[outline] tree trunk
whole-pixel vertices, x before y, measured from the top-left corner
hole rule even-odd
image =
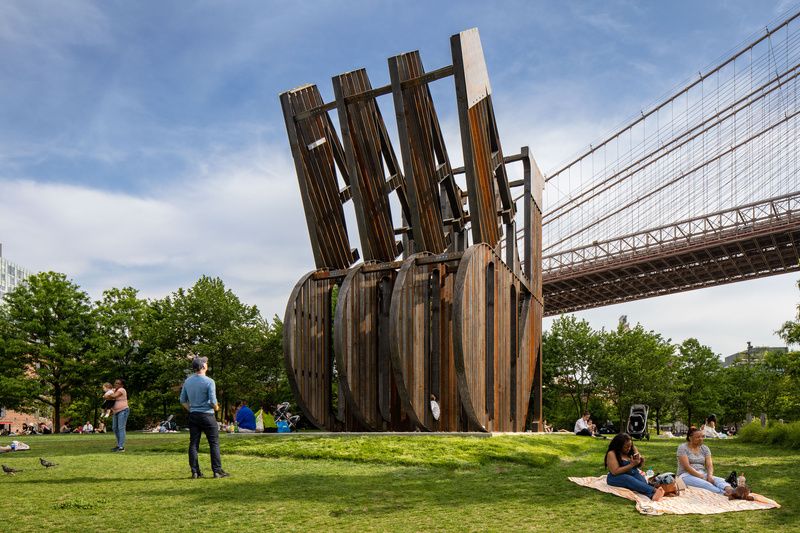
[[[655,412],[656,418],[656,434],[660,436],[660,408],[656,408],[656,414]]]
[[[692,411],[691,407],[688,408],[687,417],[687,428],[691,427],[692,425]]]
[[[61,389],[60,385],[54,385],[54,400],[53,404],[54,410],[54,420],[53,433],[59,432],[61,427]]]

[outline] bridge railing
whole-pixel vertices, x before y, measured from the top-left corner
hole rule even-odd
[[[628,260],[637,256],[664,252],[671,248],[690,245],[701,241],[705,244],[716,237],[727,240],[734,238],[737,233],[751,232],[761,227],[797,221],[800,216],[800,192],[787,194],[733,208],[727,209],[607,240],[593,242],[592,244],[544,256],[542,268],[544,276],[558,272],[583,269],[592,263],[611,259],[615,261]]]

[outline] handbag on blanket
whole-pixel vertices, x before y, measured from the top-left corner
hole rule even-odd
[[[655,488],[662,487],[665,495],[677,496],[687,488],[684,481],[671,472],[655,475],[647,482]]]

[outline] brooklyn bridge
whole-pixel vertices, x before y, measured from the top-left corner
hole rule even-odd
[[[706,71],[602,140],[546,175],[542,269],[545,316],[800,270],[798,244],[800,237],[800,180],[797,167],[798,117],[797,87],[800,64],[800,14],[794,14]]]

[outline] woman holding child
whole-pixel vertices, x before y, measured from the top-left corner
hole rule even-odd
[[[633,444],[631,437],[626,433],[620,433],[613,438],[609,444],[605,460],[605,465],[608,469],[607,481],[608,485],[626,488],[645,495],[654,501],[659,501],[664,495],[664,489],[660,487],[656,489],[648,484],[645,478],[639,471],[639,467],[644,465],[644,459]]]
[[[114,388],[112,393],[104,396],[105,399],[113,399],[115,402],[112,409],[113,415],[113,430],[116,437],[116,447],[111,451],[116,452],[125,452],[126,428],[129,412],[128,398],[126,389],[124,387],[124,380],[118,378],[114,384]]]
[[[716,493],[728,495],[733,492],[733,488],[722,478],[714,476],[714,467],[710,450],[704,443],[704,432],[693,426],[687,431],[687,442],[680,445],[677,450],[678,467],[677,474],[688,486],[704,489]]]

